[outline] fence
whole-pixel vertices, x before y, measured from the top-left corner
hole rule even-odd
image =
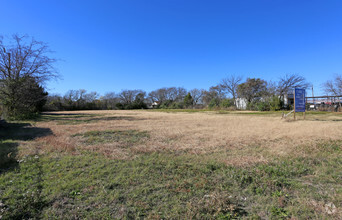
[[[308,110],[325,111],[338,112],[342,112],[342,95],[340,96],[322,96],[310,97],[306,97],[306,109]]]

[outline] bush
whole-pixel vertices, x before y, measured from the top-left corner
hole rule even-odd
[[[44,89],[44,88],[37,83],[34,78],[26,77],[18,79],[9,79],[3,82],[4,89],[2,92],[8,95],[0,97],[1,101],[3,105],[3,109],[5,113],[3,116],[8,119],[30,119],[35,116],[42,111],[47,99],[46,98],[48,94]]]
[[[211,109],[214,108],[219,107],[220,103],[220,100],[218,98],[215,98],[211,99],[211,100],[208,106],[210,110]]]
[[[276,111],[281,109],[282,103],[281,99],[277,96],[273,96],[271,99],[270,104],[270,110],[272,111]]]
[[[225,108],[235,107],[234,106],[234,100],[232,99],[223,99],[220,104],[220,107]]]
[[[173,102],[169,107],[169,109],[183,109],[184,107],[183,103],[175,102]]]
[[[172,103],[172,101],[168,100],[164,102],[159,106],[159,108],[164,109],[168,109],[169,107]]]
[[[267,101],[261,101],[257,103],[256,106],[256,110],[261,111],[270,111],[270,103]]]
[[[251,110],[260,111],[275,111],[280,110],[282,106],[282,102],[279,97],[275,96],[272,96],[271,98],[255,100],[247,104],[247,109]]]
[[[170,100],[168,100],[164,102],[159,106],[159,108],[164,109],[183,109],[184,107],[184,103],[182,102],[174,102]]]
[[[117,109],[122,110],[124,109],[124,105],[121,103],[116,103],[116,105],[115,105]]]

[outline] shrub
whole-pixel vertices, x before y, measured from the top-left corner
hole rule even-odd
[[[223,99],[220,104],[220,107],[225,108],[235,107],[234,106],[234,100],[232,99]]]
[[[215,98],[211,99],[211,100],[208,106],[210,109],[218,107],[220,104],[220,100],[218,98]]]
[[[117,109],[122,110],[124,109],[124,105],[121,103],[116,103],[116,105],[115,105]]]
[[[281,109],[282,103],[281,99],[277,96],[273,96],[271,99],[270,104],[270,110],[272,111],[276,111]]]
[[[256,110],[261,111],[270,111],[270,103],[267,101],[261,101],[257,103],[256,104]]]
[[[167,108],[172,109],[183,109],[184,108],[183,103],[178,102],[174,102]]]

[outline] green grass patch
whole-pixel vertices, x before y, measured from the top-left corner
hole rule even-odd
[[[335,214],[328,214],[324,210],[324,204],[332,203],[338,207],[342,200],[341,172],[342,166],[341,148],[333,143],[322,145],[321,150],[327,153],[310,157],[296,158],[283,158],[268,164],[260,164],[249,167],[233,167],[224,165],[206,157],[185,154],[159,153],[141,154],[131,160],[117,160],[109,159],[99,154],[85,153],[76,156],[68,155],[61,156],[51,155],[31,156],[22,158],[17,167],[0,175],[0,201],[2,205],[1,214],[4,219],[41,218],[98,218],[158,218],[171,219],[186,218],[209,219],[257,218],[284,219],[293,217],[298,219],[309,218],[339,218]],[[323,205],[321,212],[309,202],[314,201]]]
[[[104,131],[91,131],[79,134],[72,135],[75,136],[80,136],[84,138],[84,142],[88,144],[104,143],[113,142],[117,142],[129,144],[134,144],[138,142],[140,142],[148,138],[149,138],[149,136],[148,132],[144,131],[130,130],[108,130]]]

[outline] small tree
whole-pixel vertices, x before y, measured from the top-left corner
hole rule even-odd
[[[274,95],[273,97],[272,95],[270,102],[269,101],[270,105],[270,110],[272,111],[276,111],[280,110],[282,106],[282,102],[280,98],[279,97]]]
[[[209,102],[208,106],[210,109],[214,108],[219,107],[219,106],[221,102],[222,101],[218,98],[213,98],[212,100],[211,98],[210,104]]]
[[[223,99],[221,103],[220,104],[221,107],[224,108],[228,108],[235,107],[235,101],[234,99],[230,99],[226,98],[228,99]]]
[[[185,96],[184,101],[184,106],[187,108],[192,107],[194,102],[194,101],[190,93],[190,92]]]

